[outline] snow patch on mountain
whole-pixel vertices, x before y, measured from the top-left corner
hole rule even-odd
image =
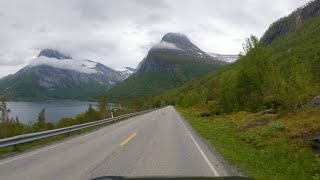
[[[214,53],[209,53],[207,52],[206,54],[217,59],[217,60],[226,62],[231,63],[236,61],[239,57],[238,55],[226,55]]]
[[[60,60],[60,59],[45,57],[47,56],[39,56],[31,61],[31,63],[27,66],[32,67],[34,67],[38,66],[45,65],[53,67],[60,69],[72,70],[83,73],[90,74],[97,73],[97,72],[94,68],[96,67],[97,63],[92,61],[86,60],[66,59]]]
[[[133,68],[127,67],[124,68],[118,69],[117,68],[117,72],[119,72],[124,79],[128,78],[129,77],[135,72],[137,71]]]

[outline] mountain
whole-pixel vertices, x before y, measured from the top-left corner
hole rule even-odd
[[[217,73],[193,81],[154,97],[132,100],[131,104],[135,107],[142,107],[146,109],[174,104],[189,120],[196,129],[220,148],[222,152],[226,150],[225,144],[235,145],[224,153],[237,167],[244,167],[243,172],[254,179],[311,179],[319,175],[319,171],[310,171],[313,167],[313,161],[318,156],[314,149],[319,150],[319,146],[320,114],[319,106],[317,106],[320,93],[320,23],[319,11],[316,7],[320,1],[313,1],[284,19],[284,21],[274,23],[259,43],[257,38],[252,36],[243,44],[249,49],[245,55],[240,56],[236,62],[225,67]],[[263,162],[264,168],[257,168],[257,158],[252,158],[253,153],[257,155],[259,162]],[[282,130],[272,130],[274,125],[282,126]],[[237,149],[250,146],[245,152]],[[243,157],[250,152],[250,158]],[[243,159],[253,159],[244,163]],[[312,159],[308,164],[305,159]],[[304,163],[295,160],[303,159]],[[297,18],[297,14],[301,14],[301,18]],[[269,155],[264,157],[261,152]],[[226,139],[232,140],[227,144]],[[213,136],[218,138],[212,140]],[[316,167],[320,167],[319,162]],[[299,154],[295,152],[303,152]]]
[[[11,99],[23,100],[54,99],[86,99],[95,97],[106,92],[111,87],[129,77],[132,72],[127,70],[125,71],[117,71],[102,64],[91,60],[74,59],[70,56],[62,53],[56,50],[48,49],[44,49],[39,53],[38,57],[31,61],[29,65],[23,68],[16,73],[3,78],[0,81],[0,97]]]
[[[107,93],[109,97],[116,98],[125,98],[145,96],[154,95],[179,86],[186,82],[196,78],[198,78],[207,74],[215,72],[223,66],[227,64],[226,62],[218,60],[218,58],[214,57],[203,51],[191,42],[185,35],[178,33],[168,33],[163,36],[161,41],[150,49],[147,55],[138,66],[136,72],[126,80],[112,88]]]
[[[136,73],[136,69],[134,68],[128,67],[126,67],[124,68],[116,71],[120,73],[120,76],[124,78],[125,79],[126,79],[131,76],[135,71]]]
[[[159,99],[163,105],[163,102],[183,107],[200,107],[209,111],[215,114],[243,111],[255,112],[266,109],[287,110],[292,110],[310,106],[311,101],[320,95],[320,50],[319,46],[320,38],[320,23],[319,8],[320,0],[311,2],[284,18],[287,21],[277,21],[267,30],[264,37],[257,44],[258,38],[252,37],[245,43],[252,42],[247,47],[253,47],[246,55],[240,56],[238,60],[232,64],[228,65],[219,72],[185,84],[181,87],[170,90],[154,98],[154,103],[149,99],[147,100],[155,105],[159,106]],[[285,31],[281,34],[274,34],[270,33],[274,27],[296,27],[289,31]]]
[[[284,17],[273,23],[265,33],[261,39],[261,40],[265,46],[266,44],[266,46],[270,44],[275,40],[284,35],[289,33],[293,33],[306,21],[313,18],[318,17],[320,16],[320,1],[318,0],[313,0],[311,1],[305,5],[299,8],[288,16]]]
[[[71,59],[73,58],[69,55],[64,54],[59,52],[59,51],[51,49],[45,49],[43,50],[39,53],[38,57],[44,56],[45,57],[59,59]]]

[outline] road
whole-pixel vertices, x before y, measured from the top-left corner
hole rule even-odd
[[[180,117],[172,106],[161,109],[104,127],[98,130],[49,145],[12,156],[0,160],[0,178],[9,180],[50,179],[89,179],[102,176],[224,176],[229,175],[228,171],[206,144],[196,135],[188,123]]]

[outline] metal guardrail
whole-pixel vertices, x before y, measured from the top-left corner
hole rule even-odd
[[[96,126],[110,122],[113,122],[122,119],[142,114],[153,111],[156,109],[152,109],[150,110],[149,110],[133,113],[123,115],[114,117],[114,118],[105,119],[87,123],[57,129],[39,132],[35,133],[31,133],[12,137],[3,139],[0,139],[0,148],[1,148],[18,145],[24,143],[51,137],[63,134],[65,134],[80,130],[91,127]]]

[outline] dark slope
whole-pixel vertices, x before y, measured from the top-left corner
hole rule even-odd
[[[303,24],[306,21],[315,17],[319,17],[320,15],[320,1],[318,0],[314,0],[316,1],[310,1],[309,3],[293,12],[289,16],[285,17],[284,17],[273,23],[265,33],[261,39],[264,45],[268,45],[275,40],[280,37],[286,34],[291,32],[295,32],[299,26]]]

